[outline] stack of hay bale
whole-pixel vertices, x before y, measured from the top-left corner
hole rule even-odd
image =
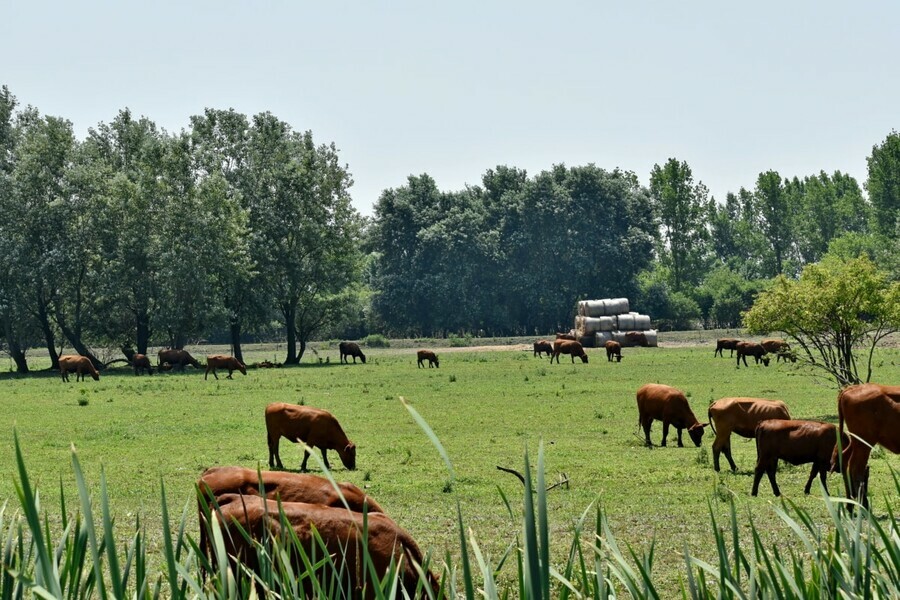
[[[629,303],[627,298],[578,301],[576,311],[575,334],[583,346],[600,347],[610,340],[615,340],[624,346],[643,345],[636,342],[641,336],[625,335],[634,332],[642,333],[648,346],[656,347],[658,343],[657,331],[650,329],[650,316],[629,311]]]

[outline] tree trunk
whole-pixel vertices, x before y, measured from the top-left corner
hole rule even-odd
[[[242,353],[240,337],[241,335],[241,324],[239,320],[233,319],[230,324],[230,331],[232,350],[233,356],[242,363],[244,363]]]
[[[29,372],[26,356],[19,343],[17,337],[13,331],[9,320],[5,318],[4,323],[5,336],[7,340],[8,351],[16,365],[17,373],[24,374]]]
[[[282,305],[282,311],[285,321],[287,340],[287,356],[284,362],[285,365],[294,365],[299,364],[299,357],[297,354],[297,344],[295,322],[296,324],[296,305]]]
[[[66,339],[71,343],[73,348],[77,353],[90,359],[95,368],[99,370],[104,368],[106,366],[100,360],[96,358],[83,342],[80,336],[66,326],[65,322],[57,316],[57,323]]]
[[[36,315],[40,325],[44,338],[51,364],[50,370],[59,370],[59,355],[56,350],[55,345],[55,336],[52,329],[47,311],[47,306],[38,299],[36,304],[37,310]]]
[[[307,344],[305,337],[300,337],[300,344],[298,358],[298,364],[303,355],[304,355]]]
[[[149,321],[149,315],[144,311],[140,311],[136,316],[136,339],[137,353],[145,354],[146,356],[149,343],[150,334]]]

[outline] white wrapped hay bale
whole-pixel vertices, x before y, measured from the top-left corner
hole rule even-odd
[[[603,332],[610,332],[616,329],[617,325],[616,318],[611,316],[604,316],[602,317],[598,317],[599,323],[599,327],[598,331]]]
[[[658,330],[647,330],[643,332],[647,340],[648,346],[653,347],[658,347]]]
[[[580,336],[578,340],[582,347],[587,348],[594,347],[595,339],[595,334]]]
[[[580,315],[588,317],[595,317],[606,316],[607,314],[605,306],[605,300],[587,300],[579,302],[579,306],[578,311]]]
[[[609,319],[609,317],[585,317],[576,317],[576,330],[580,332],[578,336],[583,336],[592,335],[597,332],[602,330],[602,327],[607,323],[602,319]]]
[[[612,332],[611,331],[612,339],[618,342],[624,346],[626,346],[626,337],[625,332],[617,330]]]
[[[630,331],[636,329],[635,324],[635,316],[631,314],[620,314],[616,317],[618,329],[624,331]]]
[[[650,330],[651,324],[651,320],[649,315],[644,315],[636,313],[633,313],[634,317],[634,329],[636,330],[645,331]]]
[[[605,305],[606,311],[605,315],[621,315],[629,312],[629,302],[627,298],[615,298],[613,299],[605,299]]]
[[[613,331],[600,331],[595,334],[595,347],[603,347],[607,341],[614,340]]]

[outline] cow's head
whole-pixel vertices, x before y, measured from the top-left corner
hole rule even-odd
[[[710,424],[708,423],[696,423],[688,429],[688,433],[691,439],[698,448],[701,444],[702,438],[704,433],[704,429]]]
[[[761,359],[764,365],[764,366],[768,367],[770,362],[770,358],[768,357],[764,357]]]
[[[616,358],[617,362],[621,362],[622,358],[622,357],[621,353],[620,353],[616,355]]]
[[[98,371],[94,370],[91,374],[92,378],[96,381],[99,381],[100,377],[100,375]]]
[[[439,360],[437,356],[435,355],[434,359],[434,363],[436,368],[439,368]]]
[[[354,443],[350,442],[343,449],[339,451],[340,458],[344,466],[349,470],[356,470],[356,447]]]
[[[361,351],[360,350],[359,357],[360,358],[362,363],[364,364],[366,363],[366,359],[365,354]]]
[[[243,375],[246,375],[247,374],[246,367],[242,362],[238,361],[237,362],[239,367],[238,367],[240,371]]]
[[[588,357],[585,352],[580,355],[580,357],[583,363],[588,363]]]

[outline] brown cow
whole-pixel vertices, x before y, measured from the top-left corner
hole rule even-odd
[[[553,351],[553,346],[551,342],[544,340],[539,340],[534,342],[533,346],[534,350],[534,357],[542,357],[543,353],[547,353],[547,356],[551,356]]]
[[[650,439],[650,431],[653,420],[660,420],[663,424],[663,433],[661,446],[665,447],[670,424],[677,429],[678,447],[683,447],[682,436],[682,430],[687,429],[692,441],[699,447],[704,433],[704,429],[709,423],[699,423],[691,409],[684,393],[674,387],[658,384],[646,384],[637,391],[637,401],[639,416],[639,427],[643,427],[647,446],[652,447]]]
[[[142,371],[146,371],[148,375],[153,375],[153,369],[149,357],[144,354],[136,353],[132,357],[132,363],[135,375],[140,375]]]
[[[868,507],[867,492],[867,464],[872,449],[877,443],[892,453],[900,453],[900,386],[889,386],[869,383],[847,387],[839,393],[838,402],[839,427],[843,437],[845,422],[848,431],[852,434],[839,463],[835,450],[834,465],[836,470],[843,466],[847,496],[851,498],[861,497],[863,506]]]
[[[411,596],[428,597],[419,585],[429,586],[437,598],[440,589],[437,578],[426,570],[426,582],[420,585],[418,572],[412,563],[423,565],[424,559],[421,551],[411,536],[383,513],[362,514],[344,509],[299,502],[278,502],[255,496],[224,494],[218,500],[219,507],[214,513],[222,527],[226,553],[237,576],[242,572],[234,563],[234,558],[253,571],[259,572],[257,548],[241,533],[242,529],[253,542],[264,544],[274,538],[284,547],[290,547],[295,536],[304,552],[315,564],[330,554],[331,559],[318,569],[319,579],[328,590],[333,584],[349,591],[352,597],[375,598],[373,575],[382,579],[393,566],[399,570],[399,585]],[[296,574],[306,572],[307,566],[298,551],[288,551]],[[367,571],[360,546],[364,530],[367,534],[366,545],[374,574]],[[300,581],[301,597],[312,597],[314,593],[313,583],[305,578]],[[283,519],[291,526],[293,533],[282,531]],[[313,527],[325,546],[324,551],[312,533]],[[399,590],[396,597],[403,597]]]
[[[356,362],[356,358],[359,357],[362,363],[366,364],[366,357],[356,342],[342,342],[339,344],[340,360],[341,363],[349,363],[346,357],[352,357],[354,365]]]
[[[576,341],[558,339],[554,343],[554,352],[550,359],[550,363],[552,364],[555,358],[558,365],[560,354],[566,354],[571,355],[573,365],[575,357],[580,357],[583,363],[588,363],[588,357],[585,352],[582,345]]]
[[[228,370],[228,379],[233,379],[232,375],[234,371],[240,371],[243,375],[247,375],[246,367],[243,363],[232,356],[226,355],[208,355],[206,369],[204,376],[204,380],[208,379],[208,375],[211,371],[217,381],[218,378],[216,372],[217,369],[224,369]]]
[[[760,342],[761,346],[766,349],[767,353],[776,354],[783,351],[790,351],[790,345],[782,339],[765,339]]]
[[[757,424],[767,419],[783,419],[787,420],[791,418],[786,406],[782,401],[755,398],[734,397],[719,399],[709,406],[708,416],[711,426],[716,437],[713,443],[713,458],[715,471],[720,471],[719,456],[723,453],[730,464],[732,471],[736,471],[736,466],[732,458],[730,441],[732,432],[746,438],[754,438]]]
[[[100,374],[93,365],[88,357],[77,355],[64,355],[59,357],[58,362],[62,379],[65,383],[69,381],[68,372],[76,372],[76,381],[84,381],[84,374],[90,374],[95,381],[100,379]]]
[[[793,465],[812,463],[812,468],[803,493],[808,495],[817,473],[827,494],[826,476],[831,466],[832,457],[836,446],[837,428],[832,424],[816,421],[771,419],[760,422],[756,429],[757,462],[751,495],[757,496],[760,481],[764,473],[768,476],[775,496],[781,496],[776,480],[776,475],[779,458]],[[842,434],[842,447],[846,447],[848,441],[847,436]]]
[[[742,341],[738,343],[736,347],[737,353],[737,367],[739,368],[742,359],[746,368],[747,365],[746,356],[753,356],[757,365],[761,360],[765,367],[769,366],[770,358],[765,356],[767,352],[760,343]]]
[[[424,361],[428,360],[428,367],[431,368],[432,367],[439,368],[439,361],[437,355],[433,351],[427,350],[417,350],[417,364],[419,368],[424,368]]]
[[[717,340],[716,349],[714,352],[714,357],[717,356],[724,357],[723,350],[728,348],[730,351],[730,357],[734,357],[733,356],[738,344],[741,340],[733,338],[721,338]]]
[[[269,404],[265,411],[265,418],[269,451],[269,466],[283,468],[279,450],[280,437],[284,437],[293,442],[304,442],[308,446],[321,449],[325,467],[330,469],[326,453],[329,449],[337,451],[343,465],[350,470],[356,470],[356,446],[347,437],[338,421],[330,412],[320,409],[277,402]],[[310,452],[304,448],[304,456],[300,470],[306,472]]]
[[[168,363],[170,368],[183,370],[185,366],[189,364],[195,368],[199,369],[203,366],[185,350],[171,349],[161,349],[158,353],[158,366],[161,368],[164,364]]]
[[[604,345],[606,351],[608,362],[612,362],[614,355],[617,362],[621,362],[622,358],[621,349],[621,345],[619,342],[612,340],[607,340]]]

